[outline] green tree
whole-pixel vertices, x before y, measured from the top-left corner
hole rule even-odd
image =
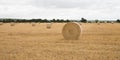
[[[95,22],[96,23],[98,23],[100,21],[96,19]]]
[[[120,20],[118,19],[115,21],[118,23],[120,23]]]
[[[83,18],[81,18],[80,22],[86,23],[87,21],[87,19]]]

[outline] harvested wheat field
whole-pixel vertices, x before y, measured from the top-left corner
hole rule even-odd
[[[29,23],[14,23],[14,26],[11,26],[10,23],[5,23],[2,25],[0,25],[0,60],[120,60],[120,24],[116,23],[113,24],[107,23],[106,24],[102,23],[99,25],[96,23],[85,23],[81,25],[82,29],[82,32],[80,36],[79,40],[65,40],[61,33],[62,31],[62,29],[65,24],[66,23],[52,23],[52,24],[51,28],[47,29],[46,27],[46,23],[35,23],[34,27],[33,25]]]

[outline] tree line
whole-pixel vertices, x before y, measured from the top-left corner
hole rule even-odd
[[[60,23],[65,22],[77,22],[90,23],[94,23],[92,22],[96,23],[98,22],[102,23],[106,22],[107,23],[111,23],[112,21],[106,21],[94,20],[88,21],[87,19],[83,18],[82,18],[79,20],[72,20],[66,19],[68,20],[60,19],[54,19],[50,20],[46,19],[18,19],[6,18],[2,19],[4,18],[0,18],[0,22],[7,23],[13,22],[20,23],[28,23],[29,21],[29,23],[33,22],[38,23],[38,22],[42,23],[47,22],[45,23],[50,22],[56,22]],[[120,23],[120,19],[115,20],[117,21],[113,21],[115,22]]]
[[[0,19],[0,22],[7,23],[13,22],[20,23],[25,23],[30,22],[28,23],[33,22],[37,23],[40,22],[42,23],[47,22],[70,22],[70,20],[58,19],[54,19],[50,20],[46,19],[9,19],[5,18],[7,19]]]

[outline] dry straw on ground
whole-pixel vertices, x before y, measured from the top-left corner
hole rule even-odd
[[[110,23],[105,24],[97,25],[97,23],[92,23],[90,24],[86,23],[82,23],[82,26],[81,26],[83,30],[82,33],[82,38],[80,34],[80,39],[78,40],[67,40],[63,39],[63,37],[61,33],[63,28],[66,23],[55,23],[53,24],[51,29],[49,31],[46,27],[46,23],[41,23],[40,25],[36,25],[33,29],[33,25],[32,27],[31,24],[27,23],[24,23],[16,24],[16,22],[14,28],[10,27],[10,23],[5,23],[1,26],[0,27],[0,60],[120,60],[120,23],[108,24]]]
[[[82,25],[81,21],[79,24]]]
[[[75,40],[79,39],[80,34],[81,32],[81,28],[79,23],[74,22],[70,22],[70,23],[65,24],[65,26],[64,26],[62,31],[63,37],[67,40]]]

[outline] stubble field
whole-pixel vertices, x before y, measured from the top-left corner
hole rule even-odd
[[[120,24],[116,23],[112,24],[110,23],[106,23],[108,24],[103,23],[99,25],[95,23],[82,23],[81,28],[82,26],[82,32],[79,40],[65,40],[61,34],[63,26],[66,24],[64,23],[53,23],[51,29],[47,29],[46,26],[47,23],[36,23],[35,26],[31,26],[33,25],[29,23],[15,23],[15,26],[10,26],[10,23],[5,23],[2,25],[0,25],[0,60],[120,60]]]

